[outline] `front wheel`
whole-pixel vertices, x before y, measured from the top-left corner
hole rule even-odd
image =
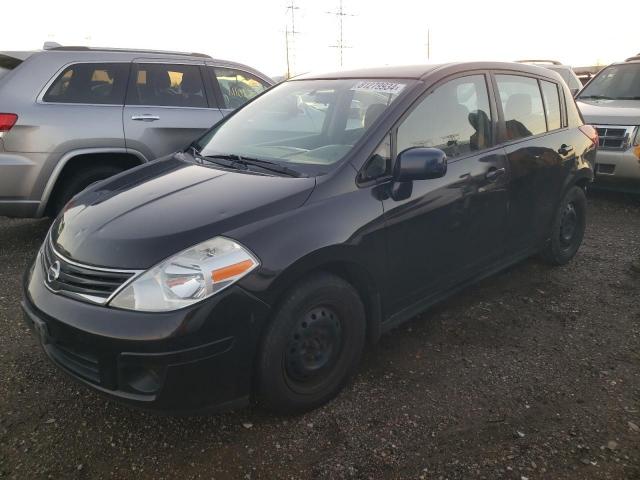
[[[578,186],[573,186],[566,193],[562,200],[554,218],[551,230],[551,236],[549,241],[542,253],[542,257],[549,263],[553,265],[563,265],[570,261],[576,254],[582,242],[586,226],[586,198],[584,190]]]
[[[324,273],[308,278],[286,294],[286,299],[277,311],[263,339],[257,365],[258,393],[261,403],[268,408],[283,413],[296,413],[316,408],[336,396],[356,369],[365,344],[365,317],[364,308],[357,292],[351,285],[339,277]]]

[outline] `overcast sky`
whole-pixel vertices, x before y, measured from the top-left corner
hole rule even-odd
[[[522,1],[416,0],[391,0],[384,2],[360,0],[343,0],[344,11],[354,15],[344,17],[344,44],[351,47],[343,50],[343,68],[351,67],[468,60],[513,60],[525,58],[553,58],[575,66],[610,63],[640,52],[640,30],[637,18],[637,0],[620,0],[601,7],[590,1],[537,0],[533,2]],[[200,0],[110,0],[97,3],[78,0],[59,0],[55,2],[28,0],[4,0],[1,10],[0,50],[37,49],[48,39],[62,44],[198,51],[217,57],[246,63],[272,76],[285,74],[286,69],[285,29],[291,29],[290,0],[234,0],[230,1]],[[338,10],[339,0],[294,0],[296,34],[291,46],[292,69],[295,73],[340,69],[339,50],[330,46],[338,43],[339,30],[337,17],[326,12]],[[427,58],[427,30],[431,38],[431,56]]]

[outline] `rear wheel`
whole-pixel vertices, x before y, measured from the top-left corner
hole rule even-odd
[[[123,171],[123,168],[113,165],[95,165],[77,171],[61,181],[64,182],[57,187],[49,206],[49,211],[52,216],[56,216],[64,207],[72,197],[93,183],[107,178]]]
[[[573,186],[565,194],[555,215],[551,231],[551,237],[549,242],[542,253],[542,257],[548,262],[554,265],[563,265],[570,261],[576,254],[582,242],[586,226],[586,198],[584,190],[577,186]]]
[[[348,283],[339,277],[324,273],[313,276],[286,293],[286,299],[277,311],[264,337],[258,361],[258,392],[260,400],[267,408],[284,413],[302,412],[319,406],[336,396],[356,369],[365,344],[365,317],[364,308],[356,290]]]

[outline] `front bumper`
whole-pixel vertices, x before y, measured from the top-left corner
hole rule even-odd
[[[232,287],[209,299],[191,307],[172,312],[152,313],[126,311],[91,304],[57,295],[46,288],[41,268],[34,268],[25,276],[23,308],[26,323],[34,332],[48,357],[65,372],[90,387],[113,398],[144,408],[171,411],[192,411],[240,406],[248,402],[251,391],[253,363],[261,329],[269,314],[268,306],[239,287]]]
[[[634,146],[632,148],[622,151],[599,149],[596,157],[595,186],[625,188],[629,188],[635,190],[640,190],[640,160],[634,153]]]

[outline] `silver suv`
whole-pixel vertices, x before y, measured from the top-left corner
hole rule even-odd
[[[595,126],[599,134],[599,148],[596,159],[596,177],[595,186],[631,191],[640,191],[640,57],[632,57],[625,62],[612,64],[600,71],[585,87],[576,98],[578,106],[586,122]]]
[[[270,78],[251,68],[237,63],[217,60],[203,54],[52,46],[45,44],[43,51],[23,52],[0,52],[0,216],[37,217],[54,214],[76,193],[94,182],[185,147],[224,116],[273,84]]]
[[[576,95],[582,87],[582,84],[578,77],[571,66],[563,64],[561,62],[554,60],[520,60],[516,62],[535,65],[557,72],[567,84],[572,95]]]

